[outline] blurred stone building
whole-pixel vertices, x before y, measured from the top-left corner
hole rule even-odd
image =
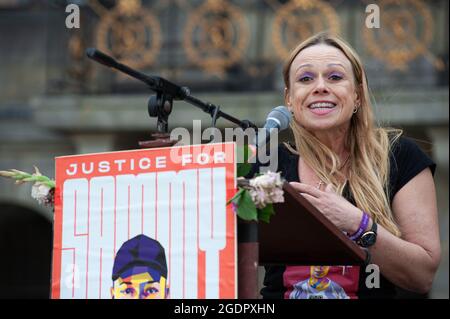
[[[54,176],[54,156],[138,148],[138,141],[147,139],[156,129],[156,119],[147,115],[147,102],[152,92],[142,83],[104,67],[86,58],[84,51],[87,47],[95,47],[117,58],[123,63],[151,75],[158,75],[178,84],[189,87],[193,96],[221,106],[224,111],[241,119],[250,119],[261,126],[272,107],[283,104],[282,64],[288,53],[299,41],[319,31],[328,30],[342,36],[355,48],[362,58],[367,70],[377,116],[380,123],[403,128],[406,135],[415,138],[438,164],[435,179],[437,186],[443,257],[430,298],[448,298],[448,145],[449,114],[448,103],[448,44],[449,2],[444,0],[313,0],[256,0],[242,1],[220,0],[71,0],[0,0],[0,170],[14,168],[30,172],[36,164],[45,175]],[[45,298],[49,296],[52,238],[52,211],[36,204],[30,197],[30,186],[15,186],[11,181],[0,179],[0,248],[9,252],[0,266],[1,273],[6,274],[0,284],[0,297],[22,297]],[[210,116],[184,102],[175,101],[169,121],[169,129],[180,127],[192,128],[193,119],[201,119],[204,128],[211,124]],[[80,28],[67,29],[65,7],[72,2],[80,7]],[[369,4],[376,4],[380,11],[379,28],[369,28],[374,20],[373,11],[365,12]],[[221,128],[229,127],[230,123],[220,118],[216,125]],[[292,138],[288,133],[282,139]]]

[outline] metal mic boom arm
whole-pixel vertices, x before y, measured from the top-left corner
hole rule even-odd
[[[201,109],[212,117],[212,126],[214,126],[218,118],[222,117],[238,125],[244,129],[251,127],[258,129],[255,124],[247,120],[242,121],[228,114],[221,111],[220,107],[208,102],[204,102],[190,95],[190,90],[186,87],[182,87],[171,82],[161,77],[155,76],[149,76],[120,63],[110,56],[94,48],[88,48],[86,51],[87,56],[97,62],[120,71],[147,84],[149,88],[157,93],[156,98],[151,98],[149,102],[149,115],[153,117],[158,117],[158,130],[168,132],[168,116],[172,109],[172,100],[183,100]]]

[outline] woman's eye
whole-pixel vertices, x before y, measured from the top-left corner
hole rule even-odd
[[[313,77],[307,76],[303,76],[299,78],[299,81],[302,82],[307,82],[313,79],[311,78]]]
[[[329,79],[330,77],[330,79],[335,81],[340,80],[344,77],[341,76],[336,74],[331,74],[333,75],[330,75]]]

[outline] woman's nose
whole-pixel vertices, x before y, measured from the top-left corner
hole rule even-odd
[[[322,77],[320,77],[317,79],[316,86],[314,89],[314,94],[318,94],[329,93],[328,88],[325,81]]]

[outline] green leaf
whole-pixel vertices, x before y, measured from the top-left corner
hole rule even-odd
[[[19,179],[21,180],[26,178],[30,178],[32,176],[29,174],[23,174],[19,173],[14,176],[15,179]]]
[[[239,192],[238,190],[235,195],[228,201],[227,201],[226,205],[228,205],[232,202],[235,202],[237,205],[240,196],[241,196],[244,191],[244,189],[243,188],[239,188]]]
[[[37,176],[36,174],[35,176],[33,176],[36,181],[43,182],[47,182],[51,180],[46,176],[42,175]]]
[[[243,147],[238,147],[237,150],[237,175],[238,177],[245,176],[251,171],[251,164],[248,163],[249,158],[252,153],[252,152],[248,145],[244,145]]]
[[[270,221],[271,216],[275,214],[273,207],[273,204],[268,204],[263,208],[258,210],[258,220],[265,221],[263,222],[269,223]]]
[[[51,180],[47,181],[42,183],[44,183],[44,184],[50,188],[50,189],[55,188],[55,181]]]
[[[240,198],[237,204],[238,208],[237,211],[237,215],[241,218],[248,221],[253,220],[257,221],[258,220],[257,209],[250,195],[248,190],[245,190],[240,197]]]
[[[238,163],[237,166],[237,176],[240,177],[242,176],[243,177],[247,176],[250,173],[251,169],[251,164],[247,163]]]

